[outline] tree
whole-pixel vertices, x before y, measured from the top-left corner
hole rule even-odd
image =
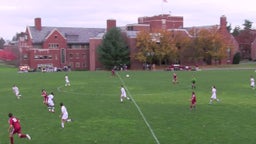
[[[235,53],[235,54],[233,58],[233,64],[239,64],[240,62],[241,56],[240,52],[239,52]]]
[[[188,47],[190,41],[190,37],[189,37],[182,32],[180,31],[172,30],[171,32],[170,30],[169,40],[169,44],[168,48],[166,52],[166,57],[168,62],[171,63],[180,63],[184,62],[185,59],[185,62],[188,57],[186,57],[187,55],[186,51]]]
[[[169,62],[178,60],[177,59],[177,48],[175,39],[175,35],[174,32],[165,30],[161,30],[158,34],[158,37],[156,43],[157,43],[155,51],[157,60],[158,60],[160,65],[164,62],[166,65]]]
[[[244,30],[250,30],[252,27],[252,23],[254,23],[246,19],[244,22],[243,27],[244,25]]]
[[[211,64],[213,60],[216,63],[222,61],[220,60],[226,57],[226,54],[227,48],[225,40],[222,35],[218,32],[218,28],[216,27],[209,29],[201,29],[197,34],[196,38],[192,39],[195,41],[191,43],[196,47],[196,50],[198,55],[195,56],[199,58],[202,57],[207,64]]]
[[[236,26],[233,31],[232,34],[234,36],[238,36],[240,33],[240,26]]]
[[[112,28],[106,33],[104,37],[101,45],[99,45],[98,49],[97,53],[98,52],[100,62],[103,64],[106,69],[111,69],[115,66],[125,65],[123,64],[129,65],[130,59],[129,55],[130,55],[129,49],[122,36],[121,33],[120,29],[116,28]]]
[[[164,30],[159,30],[161,31],[157,31],[154,33],[150,33],[145,31],[141,31],[137,36],[137,44],[138,52],[135,57],[137,60],[144,63],[148,63],[152,64],[152,62],[156,62],[160,65],[163,63],[168,64],[166,63],[177,61],[177,56],[178,58],[177,52],[177,48],[176,43],[175,36],[174,32],[172,32]]]
[[[231,24],[230,24],[226,26],[228,32],[231,33],[232,28]]]
[[[152,63],[153,61],[153,59],[155,55],[156,42],[153,39],[152,41],[152,37],[149,32],[145,31],[142,31],[138,33],[136,40],[137,40],[136,47],[138,48],[138,52],[135,56],[135,59],[141,62],[146,63]]]
[[[164,63],[192,63],[197,64],[203,60],[208,64],[210,64],[213,62],[218,63],[222,62],[220,61],[227,56],[228,45],[225,38],[222,35],[217,26],[212,28],[202,29],[192,29],[189,36],[179,31],[174,31],[176,30],[170,31],[162,30],[158,32],[152,33],[145,31],[140,32],[137,36],[137,44],[138,52],[135,57],[138,61],[146,63],[159,62],[160,65]]]
[[[0,49],[3,49],[4,48],[5,40],[2,38],[0,38]]]
[[[18,33],[18,31],[15,35],[14,37],[13,35],[12,41],[18,41],[20,36],[24,33],[22,32]]]
[[[182,61],[188,61],[195,64],[198,64],[198,62],[202,61],[204,56],[204,51],[202,47],[203,46],[200,46],[201,39],[197,35],[197,29],[194,28],[189,32],[194,36],[190,38],[188,37],[186,37],[178,41],[182,41],[183,45],[181,51],[180,50],[181,55],[181,57],[180,55]]]

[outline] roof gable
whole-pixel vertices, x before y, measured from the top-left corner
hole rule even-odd
[[[55,33],[53,32],[56,32],[60,34],[65,40],[66,38],[61,34],[63,33],[59,32],[57,28],[55,28],[44,38],[47,39],[52,35]]]

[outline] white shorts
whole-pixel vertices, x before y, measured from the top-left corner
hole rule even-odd
[[[53,107],[54,106],[54,102],[50,101],[49,103],[48,101],[48,105]]]
[[[211,99],[217,99],[216,94],[213,94],[211,97]]]
[[[16,96],[19,96],[19,92],[17,90],[15,93]]]
[[[125,95],[121,95],[121,97],[126,97],[124,98],[128,97]]]
[[[68,114],[63,114],[62,116],[62,120],[67,120],[68,118]]]

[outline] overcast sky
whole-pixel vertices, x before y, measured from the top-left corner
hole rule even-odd
[[[39,17],[42,19],[42,26],[74,27],[95,28],[105,28],[107,19],[117,19],[117,26],[124,26],[127,24],[137,23],[137,17],[152,16],[162,14],[170,14],[174,16],[183,16],[184,20],[184,27],[211,25],[219,24],[219,20],[222,15],[227,16],[227,21],[231,24],[233,28],[238,25],[241,27],[245,19],[250,20],[253,24],[253,28],[255,28],[256,18],[256,13],[255,0],[176,0],[166,0],[168,2],[163,2],[164,0],[1,0],[0,5],[0,20],[1,18],[0,27],[0,36],[5,39],[10,39],[18,32],[24,32],[26,27],[27,26],[34,26],[34,18]]]

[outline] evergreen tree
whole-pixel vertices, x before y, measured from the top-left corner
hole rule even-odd
[[[251,22],[251,21],[246,19],[244,22],[243,27],[244,25],[244,30],[250,30],[252,27],[253,22]]]
[[[0,49],[3,49],[4,48],[5,40],[2,38],[0,38]]]
[[[129,65],[130,59],[129,55],[130,57],[129,49],[123,38],[121,34],[121,31],[117,28],[112,28],[106,33],[101,44],[98,48],[99,61],[103,64],[106,69],[111,69],[116,66],[118,66],[116,67],[126,64],[124,65]]]
[[[226,26],[228,32],[231,33],[232,28],[231,24],[230,24]]]
[[[232,34],[234,36],[238,36],[240,34],[240,30],[241,31],[239,26],[236,26],[233,31]]]

